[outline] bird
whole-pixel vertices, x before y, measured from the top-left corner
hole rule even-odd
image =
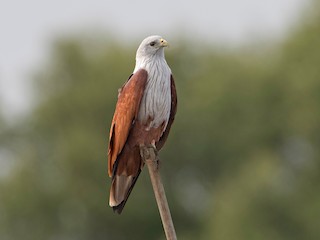
[[[157,152],[161,149],[166,141],[177,110],[177,96],[175,82],[171,70],[166,61],[164,52],[164,48],[168,46],[168,42],[162,37],[157,35],[153,35],[144,39],[139,46],[136,53],[135,66],[133,72],[125,83],[118,91],[118,97],[110,129],[108,148],[108,174],[111,178],[111,182],[109,204],[117,214],[121,213],[144,165],[140,152],[140,146],[152,146]]]

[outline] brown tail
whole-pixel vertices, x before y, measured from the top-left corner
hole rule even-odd
[[[113,209],[116,212],[120,214],[121,213],[132,190],[140,174],[142,166],[143,166],[140,154],[140,152],[138,147],[131,148],[127,145],[125,145],[124,149],[118,157],[114,165],[110,195],[109,204]]]
[[[140,174],[141,170],[139,170],[136,176],[115,176],[112,182],[112,185],[110,191],[110,198],[109,203],[110,205],[113,209],[113,211],[119,213],[117,214],[121,214],[122,211],[138,178]]]

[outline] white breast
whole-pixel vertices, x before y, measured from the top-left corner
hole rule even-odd
[[[143,67],[148,73],[148,78],[146,87],[144,93],[144,95],[141,101],[140,108],[138,116],[138,120],[145,123],[152,119],[147,128],[148,129],[152,127],[156,128],[160,126],[164,122],[166,127],[168,122],[170,114],[171,108],[171,71],[166,62],[163,58],[155,59],[154,60],[141,63],[139,67],[137,62],[135,71]]]

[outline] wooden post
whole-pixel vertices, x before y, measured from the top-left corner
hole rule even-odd
[[[152,147],[141,146],[140,149],[141,155],[148,168],[150,177],[152,184],[156,200],[160,214],[163,226],[167,240],[176,240],[177,238],[170,211],[166,197],[164,188],[161,179],[159,171],[158,163],[158,159],[154,148]]]

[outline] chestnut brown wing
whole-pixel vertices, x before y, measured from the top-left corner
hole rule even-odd
[[[110,131],[109,143],[108,154],[108,173],[111,178],[113,174],[114,165],[126,142],[131,128],[138,114],[142,97],[144,93],[145,88],[148,76],[147,71],[143,69],[141,69],[133,74],[121,89],[119,93],[117,102],[116,107],[112,121]]]

